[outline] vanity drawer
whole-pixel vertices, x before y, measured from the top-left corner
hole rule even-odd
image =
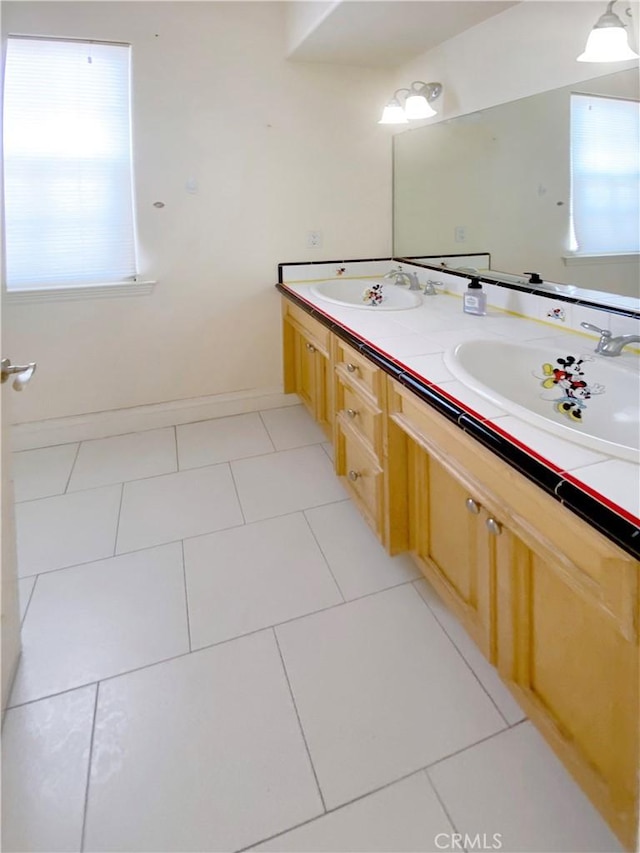
[[[380,404],[383,398],[383,375],[379,368],[375,367],[366,357],[341,340],[337,338],[335,357],[336,371],[341,381],[351,384],[360,391],[370,395],[373,403]]]
[[[380,458],[382,454],[382,414],[380,410],[371,406],[370,402],[366,401],[363,396],[350,386],[337,379],[337,410],[340,417],[357,432],[365,443],[369,445],[372,451]]]
[[[338,442],[336,461],[337,473],[345,477],[345,484],[367,520],[378,536],[382,539],[383,513],[383,472],[376,458],[358,436],[346,427],[338,420],[336,433]]]
[[[283,302],[283,314],[284,318],[292,322],[298,329],[304,333],[306,337],[311,338],[316,347],[323,351],[323,355],[328,356],[329,350],[330,333],[329,329],[309,315],[307,312],[285,299]]]

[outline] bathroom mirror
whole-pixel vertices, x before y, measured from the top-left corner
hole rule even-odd
[[[574,91],[640,101],[640,83],[637,69],[623,71],[397,134],[394,138],[394,256],[399,257],[490,252],[492,269],[515,274],[536,270],[544,279],[602,292],[603,305],[609,301],[607,294],[640,297],[640,267],[638,254],[589,259],[570,256],[570,96]]]

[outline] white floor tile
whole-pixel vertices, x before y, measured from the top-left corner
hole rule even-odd
[[[300,717],[328,809],[334,807],[399,778],[503,728],[505,723],[412,585],[405,585],[291,622],[276,629]]]
[[[619,851],[621,847],[604,822],[530,723],[524,723],[434,766],[428,772],[458,831],[472,835],[501,833],[502,850],[554,853],[598,851]]]
[[[12,455],[12,472],[14,483],[15,501],[29,500],[63,494],[66,488],[78,448],[78,443],[17,452]]]
[[[313,444],[326,442],[326,435],[303,406],[296,406],[269,410],[262,412],[262,418],[272,440],[276,450],[285,450]]]
[[[173,427],[132,433],[124,435],[82,442],[69,484],[69,491],[75,491],[113,483],[118,483],[177,471],[175,434]]]
[[[240,849],[322,813],[322,806],[272,632],[266,631],[108,681],[100,686],[84,850],[95,851],[225,851]]]
[[[259,522],[185,541],[185,560],[192,646],[197,648],[285,621],[342,602],[340,593],[303,515],[299,513]]]
[[[445,834],[438,839],[442,843],[449,840],[453,829],[424,772],[420,772],[412,776],[330,813],[252,849],[259,851],[278,851],[296,853],[345,853],[373,853],[377,851],[406,851],[437,851],[436,836]]]
[[[2,750],[2,850],[15,852],[40,851],[44,853],[80,851],[96,686],[90,686],[7,711],[3,729]]]
[[[407,553],[390,558],[352,503],[347,501],[311,509],[304,512],[345,598],[349,600],[421,577],[421,573]]]
[[[118,532],[117,554],[183,539],[244,523],[228,464],[221,464],[124,484],[121,515]]]
[[[249,413],[178,426],[177,432],[179,467],[183,470],[272,452],[274,448],[259,414]]]
[[[19,576],[26,576],[103,558],[113,555],[122,486],[114,485],[77,493],[30,501],[16,505],[16,529]]]
[[[36,576],[30,576],[32,577],[21,578],[18,582],[20,616],[21,620],[24,618],[36,580]]]
[[[322,446],[324,450],[327,454],[332,463],[334,459],[334,445],[330,442],[323,442]]]
[[[40,576],[22,629],[23,650],[10,702],[15,705],[95,681],[189,651],[181,544],[169,545]]]
[[[525,719],[526,715],[520,707],[500,678],[495,668],[489,663],[460,623],[444,604],[430,584],[425,580],[421,580],[415,583],[416,588],[461,654],[465,659],[508,723],[512,725]]]
[[[245,517],[248,522],[277,516],[336,501],[344,500],[347,494],[333,472],[332,464],[319,444],[307,447],[279,452],[269,455],[231,463],[234,477]]]

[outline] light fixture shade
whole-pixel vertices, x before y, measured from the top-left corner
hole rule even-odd
[[[576,61],[587,62],[615,62],[640,58],[629,46],[626,28],[622,20],[613,11],[613,7],[617,0],[609,0],[605,13],[599,18],[589,35],[584,52],[578,57]],[[630,14],[629,9],[626,14]]]
[[[431,117],[437,114],[431,106],[424,95],[413,94],[408,96],[405,102],[404,110],[407,119],[422,119]]]
[[[594,27],[589,35],[585,50],[576,60],[583,62],[614,62],[640,58],[629,46],[626,30],[622,24],[618,26]]]
[[[403,124],[408,123],[408,120],[404,110],[400,104],[395,98],[387,104],[387,105],[384,109],[382,116],[378,123],[381,124]]]

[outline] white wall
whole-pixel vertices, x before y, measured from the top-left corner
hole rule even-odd
[[[637,61],[600,64],[576,62],[576,58],[583,50],[589,32],[606,7],[604,0],[549,0],[526,0],[492,17],[399,67],[396,71],[396,86],[406,86],[413,80],[440,81],[444,88],[443,96],[435,105],[439,115],[432,123],[627,68],[637,67]],[[638,2],[624,2],[615,7],[614,11],[627,21],[623,9],[632,6],[637,52],[637,27],[640,14]]]
[[[391,250],[391,136],[375,123],[379,101],[390,88],[390,72],[285,62],[285,4],[265,2],[152,2],[3,3],[3,30],[12,33],[78,37],[132,42],[134,54],[134,119],[136,186],[144,274],[159,281],[152,296],[8,306],[5,312],[4,350],[15,362],[37,360],[38,374],[24,395],[14,395],[14,423],[243,390],[276,387],[281,383],[279,300],[274,287],[278,262],[389,255]],[[306,248],[307,230],[322,230],[324,241],[321,249]],[[188,194],[184,183],[194,177],[199,193]]]

